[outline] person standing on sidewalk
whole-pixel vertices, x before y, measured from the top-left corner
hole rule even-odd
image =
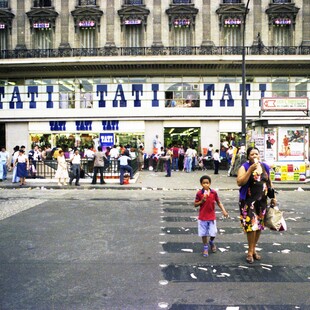
[[[205,175],[200,178],[200,183],[202,187],[196,194],[194,205],[196,207],[200,207],[199,211],[198,222],[198,236],[202,237],[203,247],[203,256],[207,257],[209,253],[209,247],[212,252],[215,253],[217,249],[214,240],[216,236],[217,232],[216,218],[215,209],[215,202],[222,211],[223,217],[228,217],[228,213],[221,202],[216,191],[210,188],[211,184],[211,176]],[[208,236],[211,238],[208,244]]]
[[[67,185],[67,183],[66,182],[69,177],[68,172],[67,163],[64,155],[64,151],[63,150],[59,150],[57,160],[58,165],[57,168],[55,175],[55,177],[58,181],[58,186],[62,186],[61,180],[62,181],[63,179],[63,185]]]
[[[27,176],[28,176],[29,165],[29,161],[27,155],[26,157],[25,152],[23,149],[19,149],[19,154],[16,159],[15,164],[17,167],[17,171],[16,173],[19,178],[20,178],[20,186],[25,185],[25,181]]]
[[[81,157],[78,149],[75,149],[75,150],[71,158],[70,157],[70,161],[72,165],[72,172],[70,176],[69,184],[72,185],[73,180],[76,179],[75,185],[78,186],[80,186],[79,182],[81,169]]]
[[[9,164],[9,154],[6,150],[5,147],[2,147],[0,153],[0,181],[5,181],[7,178],[7,172]]]
[[[214,169],[214,174],[219,174],[219,165],[221,161],[220,158],[219,150],[217,148],[214,154],[213,153]]]
[[[173,152],[168,146],[166,149],[166,175],[164,176],[168,177],[171,177],[172,163]]]
[[[107,159],[104,152],[102,151],[102,147],[100,146],[98,146],[98,152],[94,153],[94,169],[92,183],[90,184],[96,184],[97,180],[97,174],[99,171],[100,175],[100,184],[106,184],[105,180],[104,182],[104,177],[103,175],[105,163],[105,159]]]

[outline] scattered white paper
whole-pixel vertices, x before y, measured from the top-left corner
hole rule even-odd
[[[229,251],[227,249],[223,248],[218,248],[219,251],[222,252]]]
[[[194,273],[191,273],[190,275],[193,279],[197,279],[197,278]]]
[[[209,270],[208,269],[203,267],[198,267],[198,269],[205,271]]]
[[[262,265],[262,269],[269,270],[270,272],[271,269],[267,267],[263,266]]]
[[[250,267],[240,265],[240,266],[237,267],[244,269],[248,269]]]
[[[283,250],[281,252],[286,254],[290,253],[291,250],[287,249]]]
[[[273,243],[273,245],[278,246],[282,245],[279,243]]]
[[[269,267],[273,267],[273,265],[261,263],[260,265],[262,266]]]
[[[193,252],[193,249],[181,249],[181,251],[186,252]]]

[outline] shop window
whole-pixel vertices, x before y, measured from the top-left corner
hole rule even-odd
[[[52,5],[52,1],[50,0],[34,0],[33,5],[35,7],[51,7]]]
[[[131,148],[132,149],[137,149],[140,145],[144,145],[144,135],[139,133],[118,133],[116,134],[115,135],[115,144],[119,146],[120,145],[126,146]]]
[[[72,80],[62,80],[60,81],[59,82],[59,108],[62,109],[75,108],[75,82]]]
[[[286,78],[277,78],[272,81],[272,96],[275,97],[289,97],[289,80]]]
[[[87,80],[81,80],[79,85],[80,91],[80,108],[93,108],[93,85],[91,81]]]
[[[0,0],[0,8],[8,8],[8,0]]]
[[[181,107],[179,108],[186,107],[199,107],[200,105],[199,84],[178,83],[171,86],[166,90],[165,95],[165,101],[166,99],[165,106],[168,108]]]
[[[50,28],[46,28],[48,29],[35,29],[33,39],[34,48],[37,49],[51,49],[52,47],[52,31],[50,31]]]
[[[298,80],[297,79],[295,86],[295,96],[298,97],[307,97],[308,91],[308,79],[306,78],[302,78]]]

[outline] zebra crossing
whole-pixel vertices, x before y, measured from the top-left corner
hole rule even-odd
[[[162,283],[167,293],[167,298],[165,302],[159,304],[159,308],[173,309],[177,310],[186,309],[246,310],[255,309],[307,309],[302,300],[296,302],[288,298],[273,301],[260,297],[253,299],[238,301],[238,288],[245,289],[249,286],[254,287],[254,292],[264,290],[277,284],[286,287],[291,287],[295,285],[304,285],[309,289],[310,277],[310,264],[299,264],[297,260],[309,257],[310,249],[310,241],[305,244],[299,241],[300,236],[305,237],[310,234],[309,227],[310,217],[302,211],[283,206],[286,215],[286,219],[289,229],[285,232],[275,232],[268,230],[264,231],[256,250],[261,252],[263,260],[250,265],[245,262],[245,255],[247,248],[246,236],[242,231],[239,222],[239,212],[236,192],[227,192],[220,193],[220,198],[231,216],[227,219],[221,218],[221,210],[217,207],[217,218],[218,234],[215,240],[218,249],[216,253],[212,253],[206,258],[202,256],[202,243],[197,231],[197,220],[198,210],[194,209],[193,201],[194,197],[175,199],[161,198],[161,230],[160,234]],[[220,296],[210,298],[206,290],[220,285],[222,289]]]

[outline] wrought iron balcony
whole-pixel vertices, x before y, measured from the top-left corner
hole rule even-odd
[[[242,46],[233,47],[221,46],[216,46],[200,47],[190,46],[188,47],[118,47],[86,48],[45,49],[27,49],[5,50],[0,51],[0,59],[29,58],[40,58],[63,57],[74,57],[78,56],[81,57],[104,56],[142,56],[165,55],[165,56],[172,55],[242,55]],[[284,47],[272,46],[257,46],[245,47],[246,55],[310,55],[310,46],[288,46]]]

